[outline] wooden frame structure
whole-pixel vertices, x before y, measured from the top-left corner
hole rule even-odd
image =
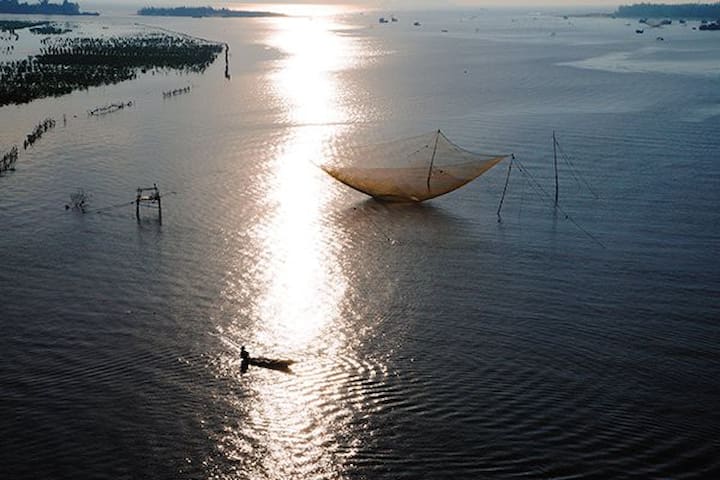
[[[153,187],[144,188],[138,187],[135,201],[136,207],[136,217],[139,222],[140,218],[140,207],[141,205],[146,207],[158,209],[158,215],[160,223],[162,223],[162,217],[161,196],[157,186],[154,182]]]

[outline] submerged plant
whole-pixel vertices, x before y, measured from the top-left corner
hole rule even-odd
[[[66,210],[71,209],[78,210],[85,214],[86,208],[90,200],[91,196],[90,194],[86,192],[81,187],[75,192],[70,195],[70,203],[65,206]]]

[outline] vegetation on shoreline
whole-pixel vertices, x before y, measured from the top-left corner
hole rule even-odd
[[[18,148],[15,144],[10,150],[3,154],[0,158],[0,175],[6,171],[15,169],[14,166],[17,160],[18,156]]]
[[[222,45],[196,40],[189,37],[168,35],[164,33],[151,33],[133,37],[89,38],[69,38],[63,39],[43,48],[37,59],[44,64],[83,65],[89,66],[102,65],[133,68],[165,68],[196,72],[204,71],[222,50]]]
[[[15,20],[0,20],[0,31],[6,31],[13,32],[16,30],[21,30],[25,28],[31,27],[35,27],[49,24],[50,22],[46,21],[34,22]]]
[[[34,34],[41,35],[58,35],[72,32],[72,29],[62,28],[52,24],[48,24],[44,25],[30,28],[29,31]]]
[[[43,63],[36,58],[31,57],[24,60],[7,63],[0,66],[0,106],[26,103],[39,98],[69,94],[75,90],[104,85],[114,84],[135,78],[137,74],[133,69],[99,65],[89,68],[83,65],[68,65]]]
[[[26,138],[23,143],[24,150],[33,145],[37,141],[49,130],[55,127],[56,123],[54,119],[50,118],[46,118],[45,120],[38,124],[32,132],[26,136]]]
[[[87,38],[60,38],[44,46],[39,55],[21,60],[0,64],[0,105],[26,103],[38,98],[68,94],[75,90],[115,83],[136,78],[139,72],[167,69],[199,73],[208,68],[222,50],[223,46],[186,37],[175,36],[162,33],[153,33],[132,37],[114,37],[105,39]]]
[[[27,14],[32,15],[36,14],[45,15],[88,15],[95,16],[100,14],[96,12],[81,12],[78,4],[65,0],[60,4],[55,4],[51,3],[47,0],[41,0],[38,4],[20,3],[16,0],[0,0],[0,13],[9,14]]]
[[[147,7],[138,10],[137,14],[143,16],[164,16],[187,17],[275,17],[284,15],[277,13],[262,11],[246,11],[232,10],[224,8],[220,9],[216,9],[208,6],[204,7],[191,7],[183,6],[181,7],[171,7],[167,8]]]
[[[659,4],[645,3],[622,6],[618,7],[615,15],[621,17],[653,17],[676,18],[720,18],[720,2],[716,3],[708,4],[691,3],[685,4]]]

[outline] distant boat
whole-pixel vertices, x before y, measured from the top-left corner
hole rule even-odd
[[[636,29],[635,32],[637,34],[643,34],[644,32],[644,30],[642,29]]]
[[[382,17],[379,18],[379,23],[381,24],[385,24],[390,22],[386,19],[387,18]]]
[[[672,20],[666,19],[658,21],[652,20],[646,20],[645,24],[653,28],[658,28],[663,26],[670,25],[672,24]]]
[[[699,30],[704,31],[716,31],[720,30],[720,19],[719,21],[711,23],[702,24],[699,28]]]
[[[398,22],[398,20],[395,16],[391,16],[391,21],[394,22]]]
[[[421,26],[421,23],[417,21],[416,20],[413,24],[413,26]]]

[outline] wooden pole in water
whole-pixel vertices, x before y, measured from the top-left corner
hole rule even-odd
[[[162,221],[162,214],[161,201],[161,197],[157,185],[154,183],[155,194],[157,199],[158,205],[158,216],[159,222],[161,225]]]
[[[558,205],[559,189],[558,177],[557,158],[557,147],[556,149],[557,144],[555,132],[553,129],[553,144],[554,162],[555,184],[555,207],[559,206]]]
[[[440,129],[437,130],[436,136],[433,150],[431,160],[429,167],[427,179],[427,189],[429,193],[430,191],[430,180],[434,163],[435,156],[436,154],[439,137],[441,133]]]
[[[140,219],[139,212],[139,210],[142,192],[140,188],[137,189],[136,202],[136,218],[139,222]]]
[[[510,175],[512,167],[513,161],[515,158],[513,153],[511,156],[511,160],[509,164],[507,175],[502,195],[497,212],[498,222],[499,224],[501,221],[501,211],[509,183]]]
[[[230,79],[229,66],[229,44],[225,43],[225,77],[226,79]]]

